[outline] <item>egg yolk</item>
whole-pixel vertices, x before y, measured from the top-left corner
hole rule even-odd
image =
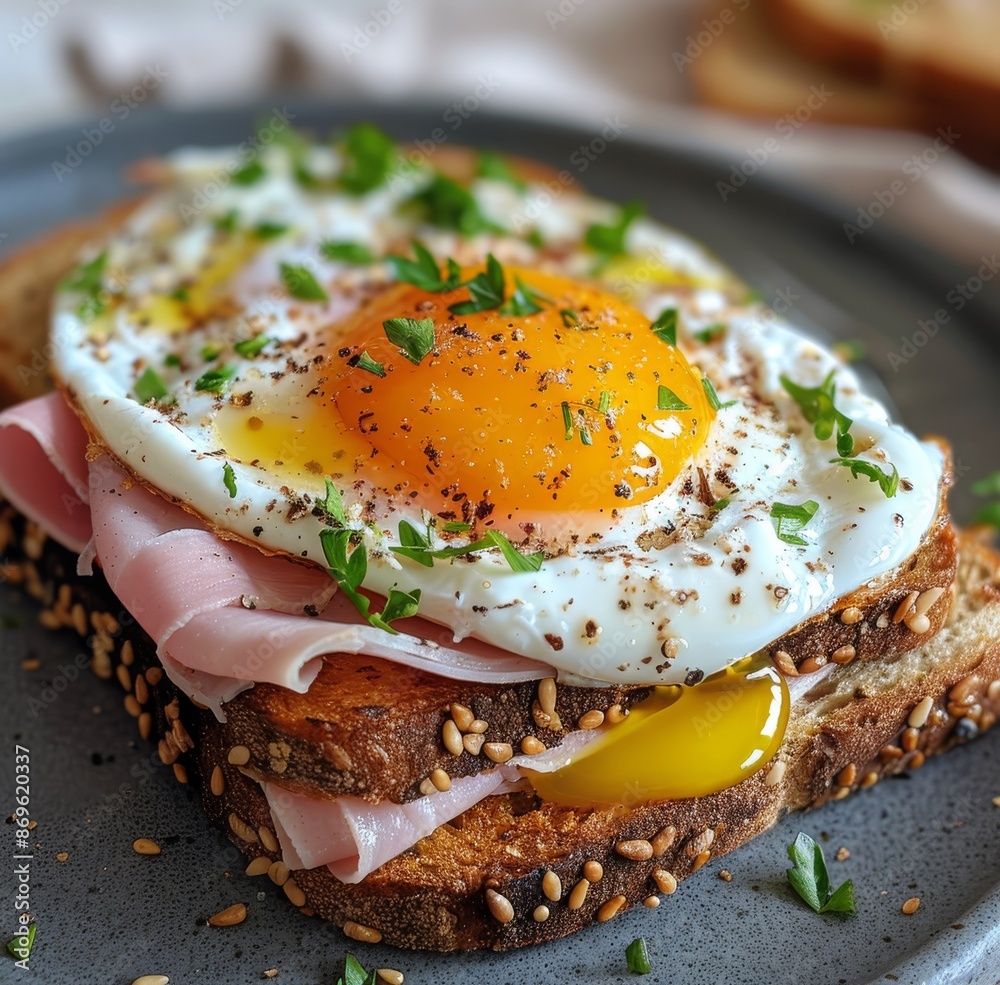
[[[567,766],[550,773],[524,770],[537,793],[545,800],[576,806],[619,804],[630,806],[649,801],[703,796],[729,788],[759,770],[773,758],[783,738],[790,707],[787,685],[765,654],[749,657],[693,686],[656,687],[651,697],[633,707],[628,717],[588,745]]]
[[[337,354],[329,356],[328,379],[319,390],[335,431],[363,434],[379,467],[391,461],[399,487],[417,491],[419,504],[443,516],[456,513],[456,504],[471,503],[480,519],[496,511],[496,518],[566,510],[603,511],[648,500],[663,491],[704,443],[713,414],[700,379],[678,348],[652,331],[648,317],[598,287],[534,270],[506,268],[505,295],[510,298],[520,282],[536,297],[540,310],[530,314],[505,313],[500,307],[459,315],[448,308],[470,298],[469,287],[433,294],[408,284],[395,284],[337,328]],[[433,348],[416,363],[389,340],[382,322],[401,318],[433,321]],[[463,282],[478,271],[466,270]]]

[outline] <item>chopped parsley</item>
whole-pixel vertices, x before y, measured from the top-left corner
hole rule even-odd
[[[393,634],[398,633],[389,625],[393,620],[415,615],[418,610],[421,594],[420,589],[404,592],[394,588],[389,591],[382,612],[371,612],[371,600],[358,591],[367,573],[367,551],[363,544],[354,543],[358,535],[357,531],[327,527],[319,535],[330,574],[361,615],[373,626]]]
[[[589,446],[593,443],[585,417],[588,408],[578,406],[577,413],[577,419],[575,420],[568,401],[562,401],[561,406],[562,416],[565,429],[565,440],[574,440],[574,431],[578,431],[582,444]],[[602,398],[607,397],[610,403],[610,397],[602,392]]]
[[[209,392],[220,395],[224,392],[231,378],[235,375],[236,368],[224,365],[207,371],[198,378],[195,383],[195,390]]]
[[[169,396],[168,388],[163,380],[156,371],[149,367],[138,378],[134,386],[134,390],[139,403],[144,405],[152,401],[159,403]]]
[[[27,927],[23,933],[19,934],[11,939],[6,944],[6,949],[14,958],[20,961],[27,961],[30,956],[36,936],[37,926],[36,922],[31,922]]]
[[[320,245],[320,252],[323,257],[330,260],[344,262],[357,265],[369,264],[375,262],[375,255],[365,246],[356,242],[342,241],[338,242],[332,241],[326,241]]]
[[[223,232],[232,233],[237,229],[238,213],[235,208],[231,208],[227,212],[213,220],[213,224],[216,229]]]
[[[325,496],[316,500],[316,505],[326,517],[328,524],[343,527],[346,523],[346,513],[342,497],[330,478],[326,478],[325,483]]]
[[[696,340],[704,344],[708,343],[714,339],[720,337],[726,333],[726,326],[721,323],[716,323],[694,333],[693,336]]]
[[[202,359],[209,362],[213,361],[218,358],[222,351],[222,347],[216,343],[208,343],[201,348],[200,353]]]
[[[788,880],[799,897],[817,913],[835,912],[853,914],[855,910],[853,883],[849,880],[831,892],[829,874],[821,846],[809,836],[800,832],[792,845],[788,846],[788,854],[794,866],[786,871]]]
[[[709,403],[713,410],[717,411],[734,405],[736,401],[732,400],[722,403],[720,399],[713,383],[708,378],[703,376],[701,380],[702,386]]]
[[[885,471],[875,463],[851,457],[842,457],[829,460],[834,464],[849,468],[853,477],[865,476],[872,482],[876,482],[887,499],[894,497],[898,491],[899,477],[898,471],[895,466],[891,466],[891,473]]]
[[[382,364],[371,358],[367,351],[362,351],[361,353],[352,357],[349,361],[349,365],[353,366],[371,373],[381,378],[386,377],[386,371]]]
[[[650,328],[661,340],[673,346],[676,346],[677,323],[677,310],[673,308],[668,308],[663,310],[655,321],[651,323]]]
[[[90,320],[102,314],[107,308],[106,294],[103,285],[103,278],[107,263],[107,251],[105,250],[88,262],[79,266],[65,279],[59,283],[59,291],[81,293],[85,297],[77,307],[77,313],[83,320]]]
[[[447,532],[469,532],[472,528],[472,524],[459,521],[451,521],[444,523],[442,529]]]
[[[234,351],[245,358],[252,358],[256,356],[273,340],[261,332],[251,338],[236,342],[233,346]]]
[[[237,494],[237,485],[234,471],[230,463],[226,462],[223,467],[223,483],[228,493],[230,498],[235,498]]]
[[[312,273],[305,267],[281,263],[280,268],[282,281],[291,295],[301,300],[316,301],[328,301],[328,294],[316,280]]]
[[[182,361],[179,355],[175,353],[169,353],[163,359],[164,366],[171,367],[179,367]]]
[[[971,490],[974,495],[984,497],[1000,497],[1000,470],[972,484]],[[1000,498],[986,504],[979,509],[974,516],[974,522],[990,525],[1000,529]]]
[[[478,153],[476,173],[478,177],[506,183],[520,191],[526,189],[527,183],[516,175],[507,160],[501,155],[494,152],[482,151]]]
[[[571,309],[563,308],[559,312],[564,327],[571,328],[577,328],[581,327],[581,323],[580,318],[577,312]]]
[[[375,969],[369,973],[349,952],[345,958],[344,975],[338,979],[337,985],[379,985],[380,980]]]
[[[286,233],[290,227],[286,224],[281,224],[266,222],[261,222],[254,227],[253,232],[254,236],[259,239],[266,240],[277,238]]]
[[[187,302],[190,297],[190,292],[188,287],[180,286],[170,292],[169,297],[173,300],[180,302]]]
[[[501,314],[519,316],[525,316],[535,314],[543,310],[538,301],[551,303],[551,299],[525,285],[519,277],[515,276],[515,289],[510,299],[503,303],[499,309]]]
[[[800,531],[804,529],[815,515],[819,507],[817,501],[809,500],[799,505],[774,503],[770,512],[770,516],[775,525],[778,538],[786,543],[798,546],[809,546],[809,542],[799,535]]]
[[[405,357],[415,364],[419,364],[423,358],[431,352],[434,346],[434,323],[432,319],[416,319],[402,317],[389,319],[382,322],[388,340],[398,346]]]
[[[609,224],[596,223],[589,226],[584,234],[584,242],[592,249],[608,258],[627,253],[625,242],[628,230],[636,219],[645,212],[642,202],[634,201],[625,205],[620,211],[615,221]]]
[[[447,278],[442,278],[438,262],[424,244],[414,239],[411,244],[417,259],[413,260],[397,255],[390,255],[385,258],[392,268],[396,278],[431,293],[439,293],[453,290],[461,285],[461,270],[456,261],[450,258],[446,262],[448,273]]]
[[[691,410],[691,406],[687,404],[682,400],[671,390],[665,386],[659,384],[658,393],[657,409],[665,411]]]
[[[470,296],[470,300],[449,305],[450,312],[461,315],[499,308],[505,301],[505,280],[502,266],[491,253],[487,257],[486,269],[473,277],[467,284]]]
[[[602,414],[607,414],[610,408],[610,394],[606,391],[601,391],[599,398],[598,412]]]
[[[259,159],[255,159],[240,169],[233,173],[232,177],[233,183],[243,186],[254,184],[261,180],[265,174],[265,168]]]
[[[395,141],[381,129],[369,123],[359,123],[349,129],[340,146],[344,159],[344,163],[338,179],[340,186],[353,195],[362,195],[373,190],[384,183],[399,161],[399,153]]]
[[[796,384],[782,373],[780,380],[783,387],[799,406],[805,419],[814,425],[814,434],[819,441],[826,441],[836,432],[837,453],[842,457],[852,456],[854,444],[853,439],[849,433],[853,421],[836,409],[834,403],[836,370],[831,370],[822,383],[816,387],[806,387]]]
[[[498,531],[489,530],[483,538],[462,546],[434,549],[429,534],[422,533],[404,519],[399,525],[400,545],[390,548],[395,554],[408,558],[430,568],[435,560],[446,560],[491,549],[498,548],[512,571],[520,573],[539,571],[544,557],[544,553],[523,554],[517,550],[507,537]]]
[[[629,972],[642,975],[649,974],[652,969],[646,944],[644,938],[640,937],[632,941],[626,948],[626,961]]]
[[[437,172],[429,184],[411,198],[410,202],[420,208],[427,222],[437,227],[454,230],[466,236],[470,236],[485,232],[503,231],[499,227],[484,216],[477,201],[470,191]]]

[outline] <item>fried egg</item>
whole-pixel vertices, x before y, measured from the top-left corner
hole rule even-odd
[[[850,592],[898,566],[915,551],[937,513],[943,454],[893,423],[847,365],[753,300],[725,267],[681,233],[581,193],[569,192],[539,208],[542,186],[494,176],[455,186],[426,166],[391,173],[361,193],[344,177],[360,163],[339,147],[308,148],[309,181],[302,181],[302,152],[276,145],[237,171],[233,151],[182,151],[170,160],[170,179],[67,284],[54,315],[55,373],[103,445],[150,487],[183,504],[223,535],[330,568],[346,590],[391,598],[396,593],[458,640],[470,636],[552,665],[568,682],[694,683],[752,654]],[[538,215],[531,230],[517,228],[528,214]]]

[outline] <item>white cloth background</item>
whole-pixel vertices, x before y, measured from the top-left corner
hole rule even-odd
[[[278,84],[339,96],[418,97],[446,106],[473,94],[482,76],[492,81],[489,108],[573,120],[598,132],[604,116],[618,114],[629,123],[629,133],[657,139],[667,133],[719,151],[737,165],[775,133],[775,121],[753,122],[693,107],[686,77],[673,58],[702,17],[695,0],[346,0],[324,3],[270,0],[181,0],[143,4],[115,0],[0,0],[0,137],[103,113],[116,95],[134,86],[150,65],[166,74],[149,99],[182,106],[253,100]],[[906,189],[882,220],[914,232],[940,249],[976,265],[1000,247],[1000,180],[948,149],[917,179],[903,171],[908,159],[926,153],[932,142],[926,135],[829,128],[810,121],[768,157],[765,167],[772,174],[788,172],[841,198],[854,209],[866,207],[897,178]]]

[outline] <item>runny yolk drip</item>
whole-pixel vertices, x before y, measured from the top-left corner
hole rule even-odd
[[[619,804],[630,806],[650,801],[703,796],[728,788],[760,770],[776,753],[787,724],[790,702],[786,683],[765,655],[751,656],[693,686],[656,687],[653,696],[633,707],[629,716],[582,750],[567,766],[550,773],[524,770],[540,798],[572,806]]]
[[[533,270],[506,268],[506,297],[512,296],[518,278],[540,298],[541,311],[527,315],[504,314],[497,308],[462,315],[449,312],[449,305],[469,300],[469,288],[431,294],[408,284],[395,284],[337,328],[336,347],[327,367],[328,378],[321,391],[331,434],[346,429],[363,436],[379,466],[391,463],[396,482],[419,497],[416,502],[440,515],[464,502],[480,506],[476,516],[525,517],[547,511],[600,511],[648,500],[664,489],[704,443],[713,414],[699,376],[678,349],[651,331],[649,319],[617,297],[589,284]],[[388,340],[382,322],[398,318],[434,321],[434,349],[415,364]],[[384,377],[366,370],[356,360],[361,354],[384,367]]]

